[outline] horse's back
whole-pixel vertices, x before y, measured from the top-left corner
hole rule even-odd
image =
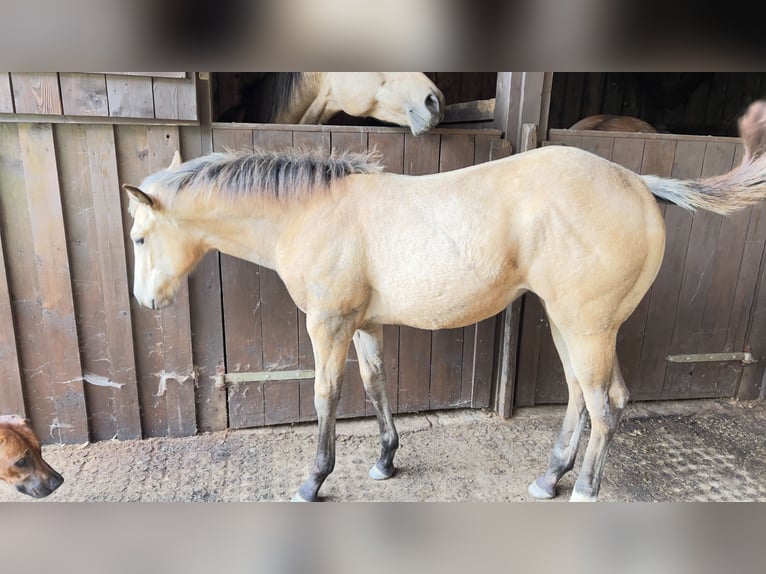
[[[497,313],[524,290],[532,290],[551,302],[567,299],[575,291],[585,299],[598,301],[605,289],[631,300],[625,306],[618,302],[601,303],[621,315],[621,307],[633,305],[630,284],[637,283],[639,291],[654,279],[664,243],[664,227],[658,207],[640,177],[620,166],[578,148],[549,146],[507,158],[439,175],[410,177],[393,175],[359,176],[351,191],[357,206],[354,218],[365,243],[364,267],[373,292],[373,315],[381,322],[398,322],[426,328],[452,327]]]

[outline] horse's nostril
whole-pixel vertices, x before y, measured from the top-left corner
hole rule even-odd
[[[427,97],[425,101],[426,108],[431,112],[435,114],[440,112],[440,102],[438,97],[434,93],[430,93]]]

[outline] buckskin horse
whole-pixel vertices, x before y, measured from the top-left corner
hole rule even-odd
[[[258,79],[245,85],[241,94],[242,102],[222,113],[221,121],[237,121],[294,124],[325,124],[339,111],[355,117],[370,117],[392,124],[409,127],[413,134],[419,135],[436,126],[444,118],[445,102],[443,94],[425,74],[418,72],[278,72],[258,74]]]
[[[587,414],[592,428],[571,501],[596,500],[608,450],[629,397],[616,354],[617,332],[655,280],[664,254],[665,226],[655,196],[692,210],[699,209],[726,214],[760,201],[766,194],[766,154],[745,153],[746,161],[726,174],[693,182],[637,174],[580,148],[550,146],[442,174],[414,176],[385,173],[371,154],[333,154],[327,157],[295,150],[210,154],[182,163],[178,153],[168,168],[148,176],[138,187],[124,184],[134,221],[130,232],[135,252],[134,295],[143,306],[157,310],[170,304],[182,281],[206,252],[213,249],[276,270],[305,316],[315,359],[314,403],[318,417],[317,452],[313,468],[293,500],[316,501],[322,484],[334,468],[336,411],[348,347],[354,342],[365,389],[378,415],[382,452],[369,473],[374,480],[392,477],[398,436],[384,390],[382,324],[397,324],[426,329],[457,328],[497,314],[525,291],[535,292],[544,304],[570,393],[563,424],[546,472],[531,484],[528,491],[537,498],[553,498],[558,480],[572,468]],[[743,117],[745,145],[760,144],[759,129],[766,111],[761,104]]]

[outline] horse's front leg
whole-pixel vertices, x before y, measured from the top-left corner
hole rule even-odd
[[[307,316],[307,330],[312,342],[315,364],[314,403],[318,418],[318,429],[317,452],[315,462],[308,478],[293,497],[293,501],[317,501],[319,489],[329,474],[333,471],[335,462],[336,422],[337,405],[340,395],[344,368],[349,346],[355,327],[346,321],[336,318],[317,317]]]

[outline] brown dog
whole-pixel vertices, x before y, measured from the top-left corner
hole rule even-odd
[[[40,442],[26,420],[16,415],[0,415],[0,479],[16,487],[19,492],[37,498],[42,498],[47,496],[57,489],[64,481],[63,477],[57,472],[42,458]]]

